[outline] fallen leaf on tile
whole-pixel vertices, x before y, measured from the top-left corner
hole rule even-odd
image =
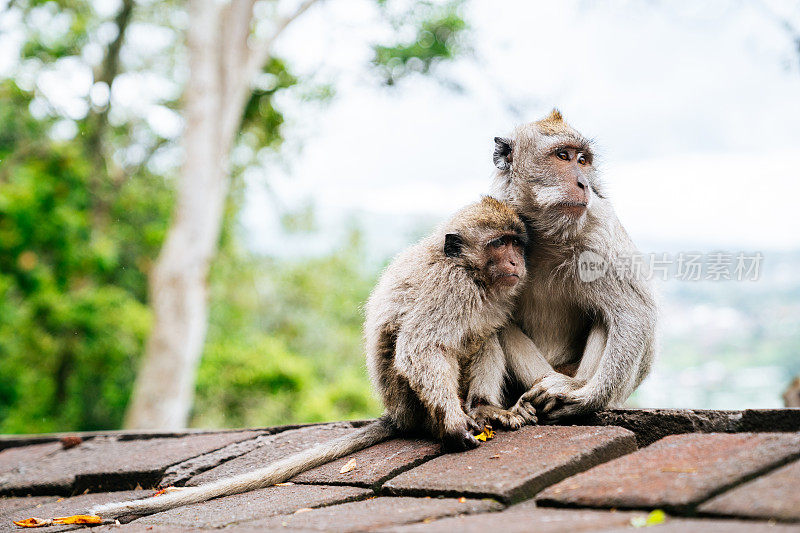
[[[349,472],[355,469],[357,465],[356,461],[354,458],[349,461],[341,468],[339,473],[344,474]]]

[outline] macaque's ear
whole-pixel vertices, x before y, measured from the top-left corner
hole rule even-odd
[[[450,233],[445,235],[444,251],[445,255],[449,257],[457,257],[461,255],[462,249],[464,243],[462,237],[459,235],[454,233]]]
[[[506,170],[510,169],[512,158],[512,151],[513,143],[511,139],[499,137],[494,137],[495,147],[493,155],[493,161],[496,167],[500,170]]]

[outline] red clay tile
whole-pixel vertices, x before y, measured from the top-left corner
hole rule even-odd
[[[800,433],[748,433],[732,434],[707,434],[686,434],[669,436],[638,452],[609,462],[567,479],[547,489],[536,498],[542,504],[571,506],[686,510],[743,479],[760,472],[800,454]]]
[[[455,515],[499,510],[503,507],[495,501],[485,500],[397,497],[380,497],[362,501],[337,505],[300,513],[240,524],[241,528],[250,527],[254,531],[273,531],[282,529],[310,531],[334,531],[338,532],[363,531],[395,527],[399,525]]]
[[[702,513],[753,518],[758,518],[786,520],[800,520],[800,461],[796,461],[746,483],[716,497],[701,505],[699,509]]]
[[[41,495],[52,494],[68,495],[73,492],[98,491],[153,486],[158,482],[165,469],[173,464],[216,449],[231,443],[257,436],[256,432],[245,431],[182,436],[178,438],[159,438],[136,440],[119,440],[115,438],[94,438],[68,450],[63,450],[59,443],[37,445],[4,450],[0,455],[12,454],[16,461],[2,460],[3,470],[0,474],[0,494],[18,495],[37,494]]]
[[[470,451],[440,456],[400,475],[388,481],[384,486],[390,493],[417,495],[424,494],[482,496],[494,497],[506,502],[519,501],[533,495],[547,486],[593,466],[636,450],[634,434],[617,427],[531,426],[512,432],[498,432],[495,438]]]
[[[353,487],[310,485],[292,485],[288,486],[275,486],[204,502],[174,509],[138,519],[130,524],[150,526],[154,525],[216,528],[263,518],[292,513],[300,509],[305,509],[366,498],[374,493],[367,489]]]
[[[291,481],[307,483],[328,484],[343,484],[368,487],[377,485],[403,471],[419,464],[440,454],[440,445],[431,441],[412,439],[393,439],[306,472],[295,477]],[[340,470],[352,460],[355,460],[355,468],[343,474]]]
[[[451,517],[428,522],[421,522],[390,530],[399,533],[450,533],[456,531],[460,533],[483,533],[499,531],[503,533],[562,533],[566,531],[573,533],[602,530],[615,527],[628,527],[632,518],[638,516],[645,517],[646,513],[616,512],[589,510],[568,510],[541,508],[536,508],[532,501],[510,507],[502,512],[488,513]]]

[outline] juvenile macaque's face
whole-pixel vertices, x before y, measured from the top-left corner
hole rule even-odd
[[[515,288],[525,276],[526,272],[524,253],[524,241],[521,235],[508,233],[493,237],[485,246],[485,254],[484,275],[490,285],[499,290],[507,290]]]
[[[486,196],[482,201],[466,208],[457,214],[451,232],[446,234],[443,245],[443,253],[452,261],[466,269],[478,284],[505,296],[508,291],[517,287],[526,275],[525,252],[527,233],[523,222],[510,205]]]

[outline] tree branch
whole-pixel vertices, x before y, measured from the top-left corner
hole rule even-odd
[[[249,55],[245,72],[248,80],[252,79],[266,63],[270,56],[272,47],[275,41],[286,28],[295,20],[303,14],[310,8],[320,0],[304,0],[295,11],[279,21],[271,35],[267,38],[262,40],[254,46]]]
[[[253,16],[253,7],[256,0],[232,0],[225,8],[221,17],[221,42],[223,47],[222,54],[222,71],[224,75],[224,91],[223,100],[229,99],[240,82],[239,77],[243,76],[243,68],[249,52],[248,43]]]
[[[108,116],[110,105],[110,100],[100,111],[90,110],[86,118],[87,139],[86,143],[87,151],[92,161],[93,168],[91,190],[93,197],[93,225],[95,230],[99,230],[105,225],[107,217],[107,200],[102,190],[106,184],[106,180],[108,172],[107,161],[103,139],[108,125]],[[110,88],[120,69],[119,61],[121,48],[125,38],[126,31],[132,18],[134,0],[123,0],[122,6],[115,19],[115,23],[118,29],[118,34],[108,47],[100,69],[95,78],[95,82],[104,82]]]
[[[220,18],[219,29],[221,50],[220,57],[221,92],[220,101],[221,138],[227,143],[233,138],[240,123],[241,108],[249,86],[246,70],[246,62],[248,55],[248,41],[253,15],[254,0],[232,0],[223,8]]]
[[[222,137],[227,143],[232,143],[241,121],[242,109],[250,94],[250,85],[255,76],[259,73],[269,58],[273,44],[278,37],[291,23],[302,15],[320,0],[304,0],[295,11],[279,21],[271,35],[257,43],[251,49],[246,45],[252,13],[252,6],[248,8],[249,0],[233,0],[226,13],[226,17],[234,17],[234,11],[238,13],[237,17],[241,19],[247,18],[246,32],[243,32],[242,27],[234,28],[236,41],[230,45],[238,48],[234,50],[226,50],[221,68],[225,75],[225,96],[222,101]],[[240,23],[231,21],[234,26]],[[239,49],[242,53],[240,57]]]
[[[123,0],[122,7],[114,20],[119,32],[116,37],[109,45],[99,71],[96,76],[95,82],[104,82],[110,87],[119,72],[119,60],[121,48],[124,41],[126,31],[131,19],[135,0]],[[106,125],[109,106],[108,104],[100,112],[90,111],[87,121],[90,127],[88,142],[90,149],[95,149],[99,147],[102,135]]]

